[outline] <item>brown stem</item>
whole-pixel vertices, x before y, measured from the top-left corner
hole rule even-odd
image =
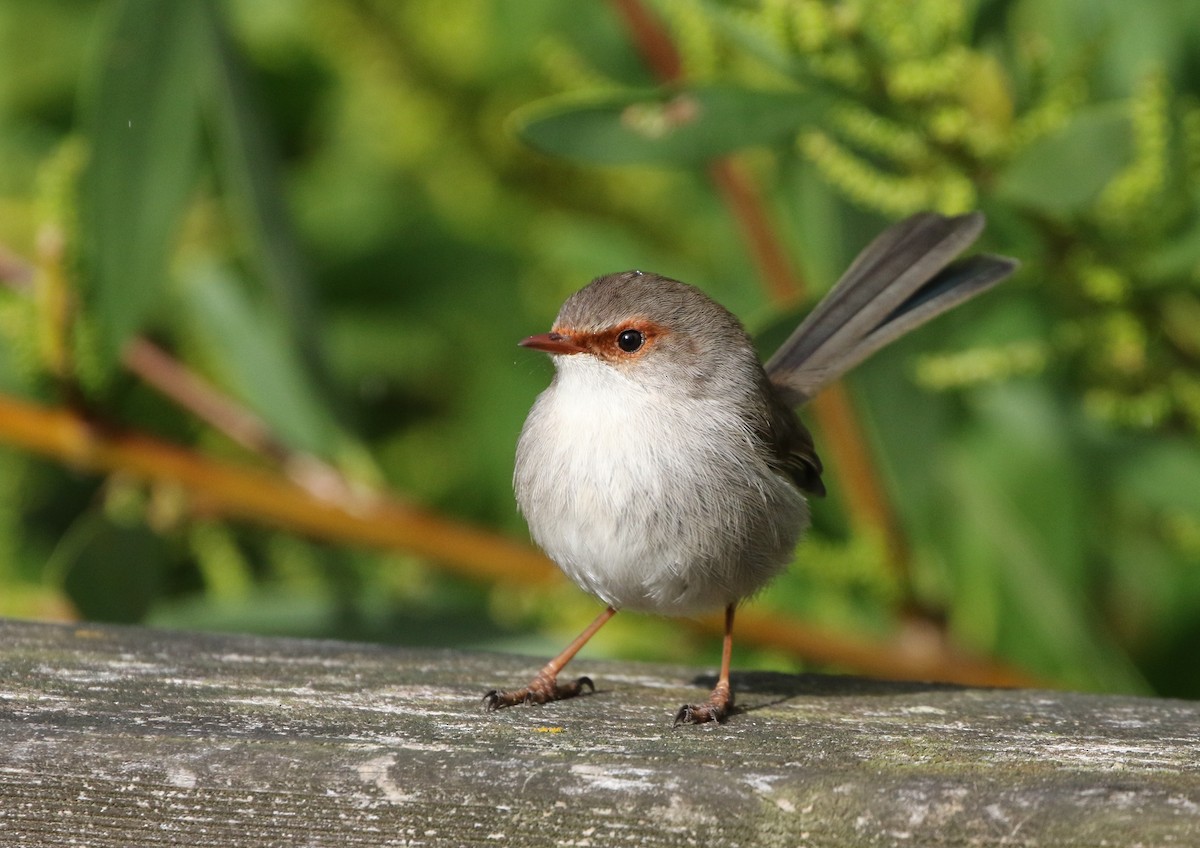
[[[338,470],[314,455],[294,450],[277,439],[265,422],[252,412],[229,398],[193,371],[147,339],[135,336],[122,351],[122,362],[128,370],[157,391],[248,450],[278,462],[292,479],[320,497],[348,502],[358,496]]]
[[[638,0],[612,0],[612,5],[623,21],[643,60],[661,82],[674,82],[682,76],[682,61],[670,35],[653,14]]]
[[[28,293],[32,287],[35,273],[33,266],[23,257],[0,244],[0,283],[15,291]]]
[[[910,588],[907,584],[909,551],[899,519],[884,489],[857,414],[844,383],[838,382],[827,387],[811,401],[809,406],[821,429],[822,440],[848,494],[846,506],[854,526],[874,528],[881,531],[888,560],[894,568],[906,591]]]
[[[86,470],[101,473],[121,472],[144,481],[175,485],[190,494],[197,505],[214,514],[250,520],[330,541],[362,544],[407,551],[442,562],[457,573],[477,579],[540,583],[553,579],[557,571],[547,559],[526,545],[393,501],[380,500],[346,507],[322,498],[275,474],[219,461],[138,433],[101,430],[69,410],[41,408],[14,398],[0,396],[0,440]]]
[[[928,641],[898,639],[881,642],[860,639],[763,612],[741,609],[738,613],[738,637],[740,642],[781,649],[815,664],[840,668],[882,679],[913,681],[934,681],[972,686],[1027,687],[1048,685],[1031,675],[1000,663],[976,657],[951,649],[941,639]],[[722,632],[724,624],[721,617],[714,615],[692,623],[707,633]]]
[[[275,461],[298,483],[323,498],[348,501],[359,496],[337,469],[315,456],[294,450],[278,440],[262,419],[224,394],[193,371],[144,337],[134,337],[122,350],[122,364],[145,383],[248,450]],[[36,271],[28,260],[0,245],[0,282],[15,291],[26,293],[32,292]],[[43,237],[42,253],[47,253],[55,242]],[[61,267],[61,256],[55,265],[50,255],[46,261],[53,267]]]
[[[796,271],[781,240],[776,233],[759,187],[744,169],[734,159],[724,158],[709,164],[709,175],[731,215],[736,222],[770,298],[777,307],[789,308],[801,300],[807,288],[803,280]]]
[[[281,462],[286,459],[289,450],[274,438],[266,424],[255,414],[235,403],[219,392],[210,384],[159,347],[145,338],[136,337],[127,344],[122,352],[122,362],[128,370],[157,391],[206,422],[246,449]]]

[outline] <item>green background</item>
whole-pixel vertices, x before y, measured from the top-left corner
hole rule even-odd
[[[753,606],[856,639],[912,638],[912,614],[958,646],[1060,686],[1199,696],[1200,618],[1200,18],[1178,2],[879,0],[666,0],[646,4],[683,57],[680,84],[662,90],[614,3],[484,0],[251,2],[9,0],[0,7],[0,368],[0,394],[75,411],[233,462],[277,470],[279,457],[253,456],[146,385],[121,364],[131,338],[149,338],[266,422],[286,454],[317,457],[361,490],[381,492],[524,541],[510,489],[513,449],[526,410],[551,375],[549,363],[514,343],[548,327],[563,298],[598,274],[636,267],[691,281],[727,305],[770,344],[804,312],[770,297],[705,164],[729,153],[762,189],[769,219],[816,299],[864,244],[889,222],[921,209],[988,212],[984,249],[1021,258],[1022,272],[999,289],[897,344],[856,372],[849,385],[909,554],[907,573],[891,568],[882,531],[850,518],[853,493],[837,473],[790,571]],[[322,541],[214,516],[176,488],[119,472],[103,477],[0,445],[0,614],[135,622],[553,653],[597,608],[571,586],[468,580],[414,555]],[[670,622],[622,615],[596,639],[595,653],[712,663],[713,638]],[[765,639],[738,663],[792,669],[806,661]]]

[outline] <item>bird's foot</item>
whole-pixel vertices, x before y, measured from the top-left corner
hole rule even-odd
[[[686,704],[680,708],[675,717],[673,726],[677,727],[681,724],[702,724],[710,722],[722,723],[732,711],[734,700],[732,692],[728,684],[723,682],[717,685],[707,701],[699,704]]]
[[[558,683],[556,674],[543,670],[537,674],[527,686],[517,690],[491,690],[483,698],[484,710],[490,712],[503,708],[520,704],[543,704],[548,702],[570,698],[580,695],[585,687],[591,692],[595,692],[594,682],[588,676],[582,676],[570,682]]]

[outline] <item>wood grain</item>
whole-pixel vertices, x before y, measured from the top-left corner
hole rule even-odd
[[[379,845],[1011,845],[1200,845],[1200,706],[1191,702],[1028,690],[988,690],[761,673],[734,675],[741,710],[724,726],[670,727],[679,704],[702,696],[711,679],[697,670],[576,660],[574,671],[594,676],[599,692],[573,701],[485,714],[479,708],[484,690],[523,682],[540,664],[535,658],[83,625],[70,627],[0,620],[0,845],[372,846]]]

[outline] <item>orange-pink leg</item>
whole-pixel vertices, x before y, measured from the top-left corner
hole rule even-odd
[[[734,701],[730,683],[730,669],[732,653],[732,639],[735,605],[731,603],[726,609],[724,637],[720,672],[718,680],[708,700],[700,704],[688,704],[680,708],[675,717],[674,726],[686,723],[700,724],[712,721],[721,722],[726,718],[732,709]]]
[[[491,711],[518,704],[541,703],[578,696],[585,687],[594,692],[595,688],[591,678],[583,676],[562,685],[557,682],[558,673],[617,611],[614,607],[608,607],[565,649],[542,668],[526,687],[514,690],[492,690],[483,697],[484,710]]]

